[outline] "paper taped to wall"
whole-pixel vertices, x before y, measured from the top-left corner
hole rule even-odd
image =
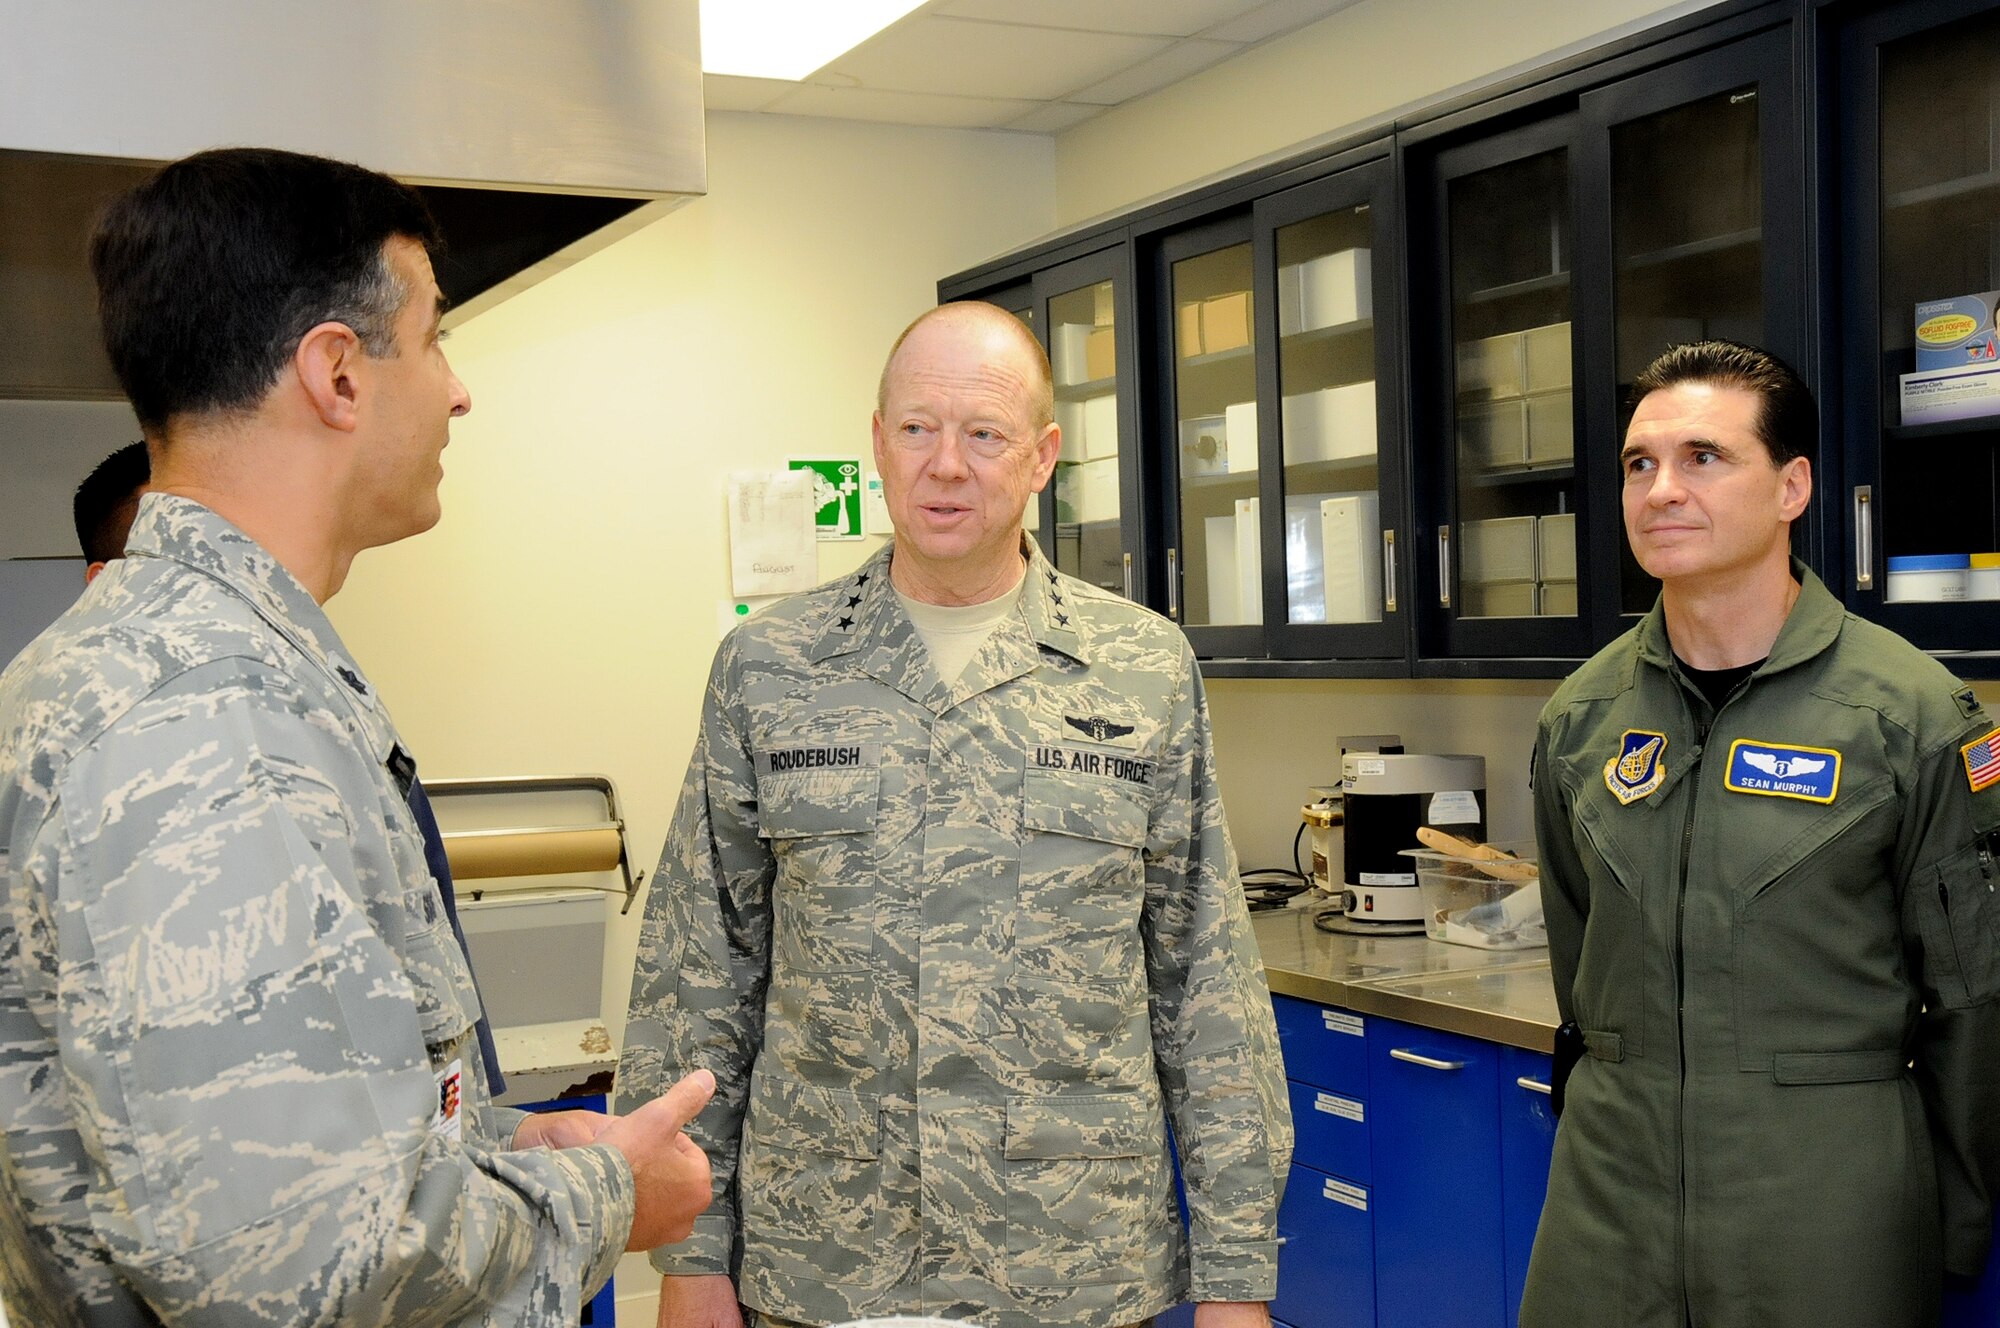
[[[738,597],[789,593],[810,589],[818,580],[815,519],[817,506],[812,471],[740,471],[731,473],[728,482],[728,515],[731,551],[731,592]]]

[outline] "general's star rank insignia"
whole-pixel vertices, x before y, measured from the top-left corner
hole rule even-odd
[[[1607,788],[1624,806],[1645,797],[1658,788],[1665,778],[1664,750],[1667,743],[1666,735],[1650,731],[1626,730],[1623,736],[1619,754],[1606,762],[1604,777]]]

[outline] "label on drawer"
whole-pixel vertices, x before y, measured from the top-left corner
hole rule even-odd
[[[1358,1037],[1365,1036],[1364,1019],[1360,1016],[1336,1010],[1322,1009],[1323,1023],[1327,1030]]]
[[[1364,1120],[1364,1103],[1320,1091],[1315,1097],[1315,1110],[1359,1122]]]
[[[1324,1197],[1361,1211],[1368,1211],[1368,1193],[1359,1187],[1329,1178],[1323,1180],[1322,1192]]]

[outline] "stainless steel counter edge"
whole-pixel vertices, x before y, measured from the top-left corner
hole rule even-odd
[[[1252,915],[1271,992],[1543,1053],[1551,1053],[1557,1017],[1545,950],[1488,951],[1433,941],[1421,936],[1361,937],[1318,932],[1311,918],[1324,903]]]

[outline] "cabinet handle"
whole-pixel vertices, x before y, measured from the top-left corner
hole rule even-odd
[[[1179,622],[1180,615],[1177,548],[1169,547],[1166,551],[1166,583],[1168,615],[1170,620]]]
[[[1434,1058],[1402,1048],[1392,1048],[1389,1053],[1392,1058],[1427,1068],[1444,1071],[1454,1071],[1464,1068],[1465,1061],[1448,1061]]]
[[[1438,601],[1440,607],[1450,608],[1451,604],[1450,584],[1451,576],[1450,529],[1448,525],[1439,526],[1437,534],[1439,561]]]
[[[1872,524],[1872,486],[1861,485],[1854,488],[1853,495],[1856,559],[1855,572],[1856,588],[1865,590],[1873,588]]]
[[[1528,1091],[1544,1095],[1552,1095],[1552,1085],[1526,1076],[1517,1077],[1517,1085]]]
[[[1397,577],[1395,532],[1393,528],[1387,528],[1383,532],[1384,612],[1389,615],[1397,612]]]
[[[1133,555],[1127,551],[1123,556],[1123,596],[1129,600],[1133,598]]]

